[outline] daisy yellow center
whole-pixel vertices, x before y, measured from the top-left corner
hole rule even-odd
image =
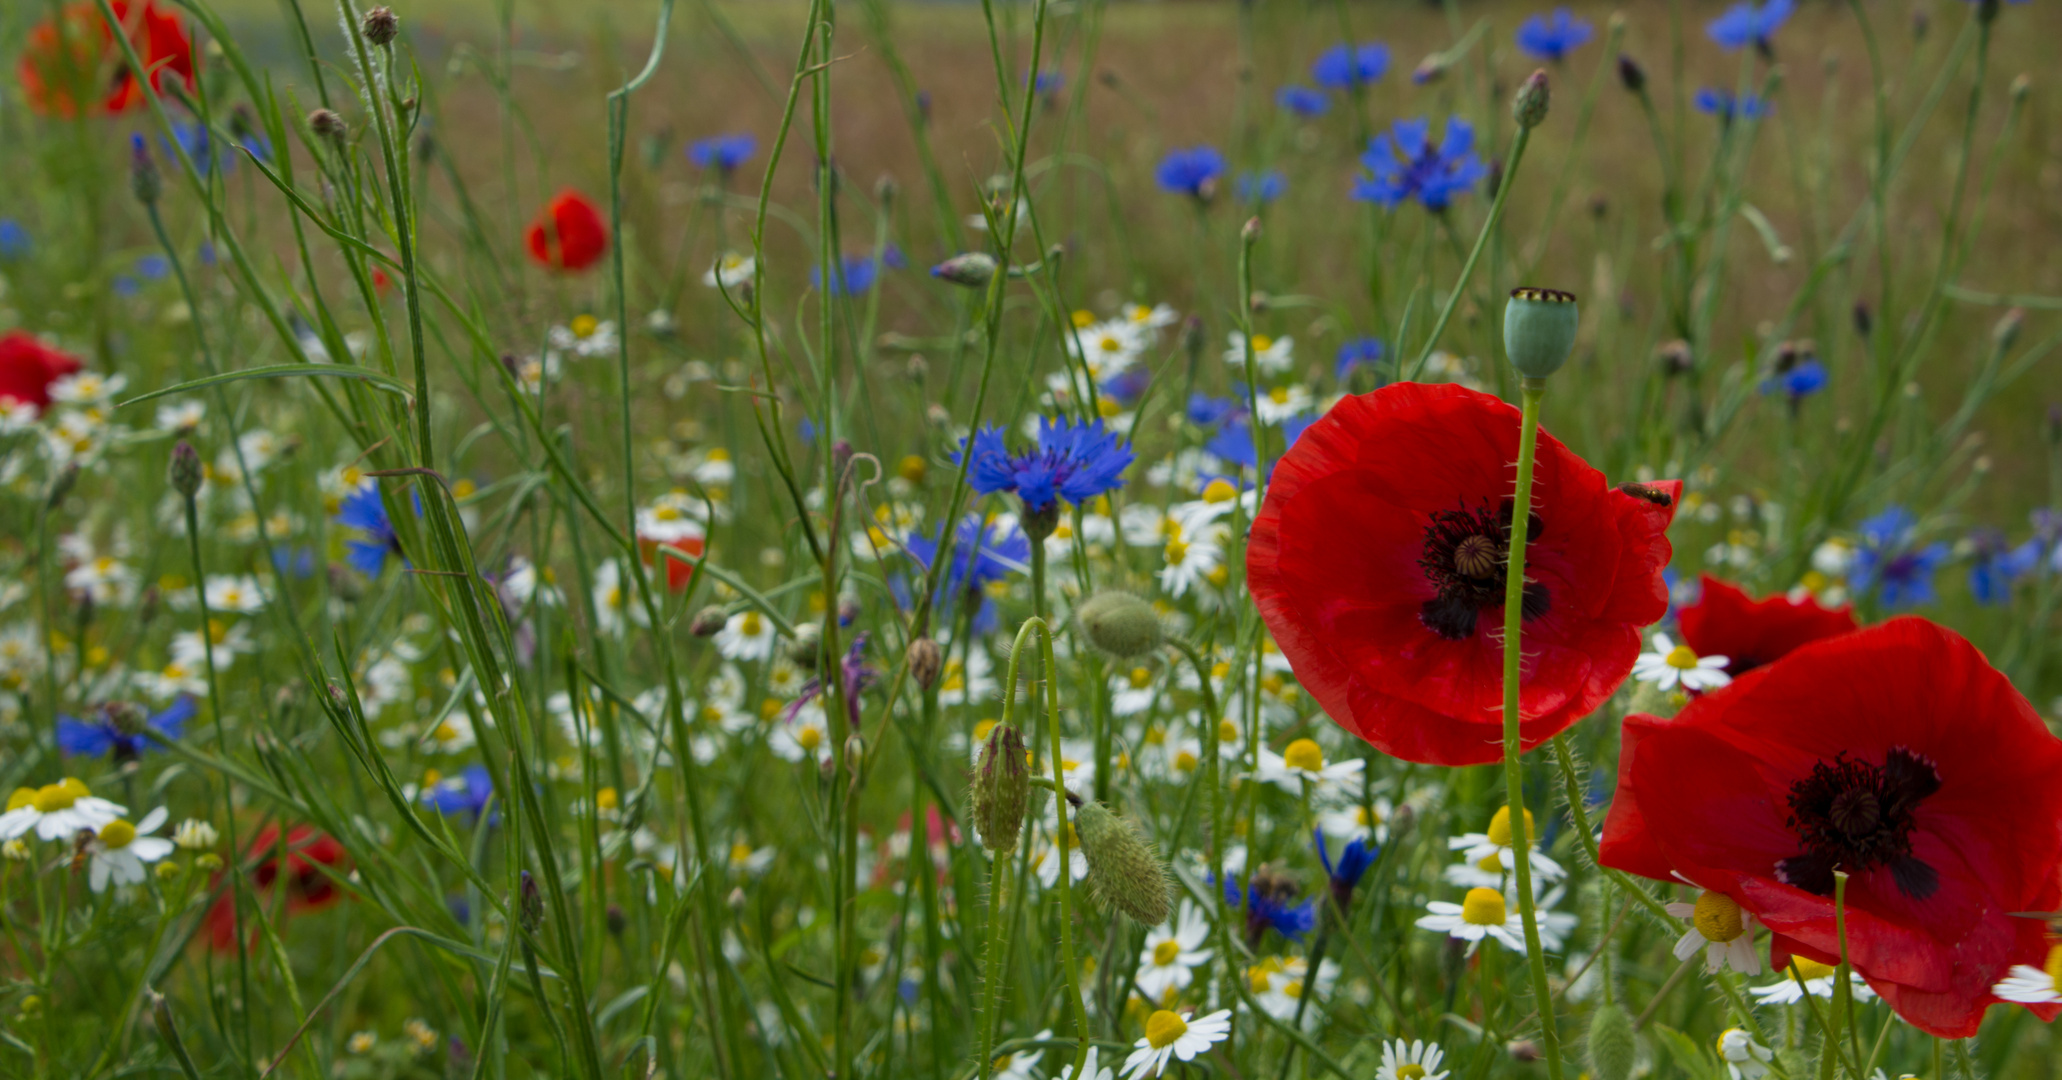
[[[1745,931],[1743,913],[1738,904],[1724,894],[1707,890],[1700,895],[1694,906],[1692,922],[1698,933],[1710,942],[1727,943],[1739,938]]]
[[[79,799],[87,796],[91,793],[81,781],[69,777],[57,784],[46,785],[36,790],[30,803],[40,814],[49,814],[71,808]]]
[[[125,820],[115,820],[102,827],[99,837],[103,846],[110,850],[119,850],[127,847],[136,838],[137,832],[135,826]]]
[[[1664,656],[1664,661],[1668,666],[1686,671],[1698,667],[1698,656],[1688,645],[1678,645]]]
[[[1497,890],[1478,886],[1470,890],[1464,899],[1461,916],[1464,922],[1474,925],[1487,926],[1503,926],[1507,920],[1507,908],[1504,896]]]
[[[2062,944],[2057,944],[2050,949],[2044,968],[2050,979],[2058,988],[2062,988]]]
[[[1313,739],[1304,738],[1293,741],[1284,751],[1284,762],[1290,768],[1314,772],[1321,771],[1324,767],[1323,750]]]
[[[617,808],[619,804],[619,793],[615,787],[603,787],[597,791],[596,802],[599,808],[605,810],[612,810]]]
[[[1414,1063],[1406,1063],[1395,1067],[1394,1074],[1397,1080],[1422,1080],[1427,1074],[1424,1066]]]
[[[797,735],[797,741],[805,750],[814,751],[822,742],[823,734],[820,729],[813,727],[803,727]]]
[[[1510,809],[1508,805],[1497,810],[1486,830],[1487,840],[1500,847],[1513,847],[1513,832]],[[1524,823],[1528,848],[1535,833],[1535,823],[1532,815],[1528,809],[1524,814]]]
[[[1181,948],[1178,941],[1171,939],[1160,942],[1156,945],[1153,952],[1153,959],[1155,964],[1163,967],[1173,964],[1179,955]]]
[[[598,319],[591,315],[583,314],[573,318],[570,322],[569,327],[575,336],[582,338],[590,337],[596,330],[599,324]]]
[[[1263,335],[1256,335],[1251,340],[1252,349],[1257,352],[1262,352],[1266,351],[1272,347],[1273,342],[1270,337]]]
[[[1174,765],[1177,771],[1187,772],[1192,771],[1197,767],[1198,761],[1194,753],[1183,749],[1176,754]]]
[[[901,478],[912,483],[919,483],[924,479],[927,472],[928,464],[926,459],[918,455],[907,455],[899,461],[897,471]]]
[[[1186,1022],[1180,1015],[1168,1010],[1158,1010],[1150,1016],[1146,1024],[1146,1038],[1150,1048],[1159,1049],[1169,1046],[1187,1032],[1188,1026]]]
[[[1122,350],[1123,344],[1115,335],[1105,335],[1100,339],[1099,348],[1105,352],[1117,352]]]
[[[1500,873],[1504,869],[1500,854],[1494,852],[1477,860],[1476,868],[1486,873]]]
[[[1288,388],[1284,387],[1276,387],[1269,392],[1269,396],[1272,402],[1278,405],[1286,404],[1289,400],[1290,392]]]
[[[741,631],[746,636],[757,637],[762,631],[762,617],[755,611],[747,611],[741,623]]]
[[[1800,976],[1807,981],[1832,976],[1837,971],[1834,967],[1803,956],[1793,956],[1793,961]]]
[[[1299,979],[1285,984],[1282,991],[1285,996],[1292,999],[1300,998],[1303,992],[1303,988],[1304,984]]]
[[[1129,680],[1133,689],[1143,689],[1150,685],[1151,679],[1151,671],[1144,667],[1136,667],[1129,673]]]
[[[730,853],[730,860],[734,863],[743,863],[749,860],[752,854],[752,849],[748,843],[741,841],[733,844]]]
[[[1177,537],[1169,540],[1165,548],[1165,559],[1170,564],[1181,564],[1185,559],[1188,548],[1187,543]]]
[[[1236,742],[1239,737],[1239,730],[1235,723],[1229,719],[1222,719],[1218,726],[1218,737],[1221,742]]]
[[[1071,313],[1071,321],[1076,328],[1086,328],[1094,323],[1095,319],[1093,313],[1085,310],[1077,310]]]
[[[974,741],[978,743],[985,742],[988,736],[997,725],[998,721],[994,719],[984,719],[976,723],[973,733]]]
[[[1203,576],[1208,582],[1214,586],[1222,587],[1229,579],[1229,569],[1223,565],[1219,565],[1206,572]]]
[[[1107,419],[1120,415],[1122,411],[1122,406],[1116,399],[1106,396],[1098,398],[1097,406],[1098,414]]]

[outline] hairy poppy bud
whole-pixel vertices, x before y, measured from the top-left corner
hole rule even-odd
[[[1614,1003],[1605,1003],[1593,1015],[1587,1038],[1587,1054],[1595,1080],[1628,1080],[1632,1073],[1636,1048],[1632,1023],[1624,1009]]]
[[[201,486],[203,475],[202,465],[197,452],[188,442],[182,439],[176,443],[171,452],[168,464],[168,481],[173,488],[186,498],[192,498]]]
[[[1643,67],[1631,55],[1622,53],[1617,58],[1617,70],[1622,85],[1629,91],[1635,93],[1643,93],[1646,87],[1647,77]]]
[[[937,641],[929,637],[921,637],[912,642],[907,651],[907,661],[911,675],[922,689],[927,690],[935,686],[943,668],[943,651]]]
[[[690,622],[689,631],[693,636],[700,638],[712,637],[723,629],[727,621],[727,614],[723,605],[709,605],[697,612]]]
[[[1528,129],[1538,126],[1548,115],[1550,101],[1549,80],[1545,69],[1537,69],[1525,81],[1514,96],[1512,110],[1513,119],[1522,128]]]
[[[1514,367],[1525,377],[1543,378],[1561,369],[1572,352],[1579,320],[1576,296],[1557,290],[1525,286],[1513,290],[1504,316],[1504,337],[1507,354]]]
[[[1156,926],[1166,921],[1172,908],[1168,874],[1133,818],[1121,818],[1100,803],[1091,801],[1077,808],[1074,819],[1088,865],[1087,881],[1096,898],[1107,907],[1115,908],[1143,926]]]
[[[933,277],[948,283],[970,287],[984,286],[992,279],[998,267],[998,262],[993,256],[982,252],[969,252],[952,257],[933,267],[930,272]]]
[[[390,8],[382,6],[371,9],[363,18],[361,25],[361,31],[366,39],[375,46],[382,47],[389,46],[398,34],[398,18]]]
[[[1159,615],[1148,602],[1134,595],[1119,591],[1103,591],[1092,596],[1075,609],[1075,620],[1083,636],[1098,650],[1119,658],[1131,659],[1156,651],[1164,643],[1164,629]]]
[[[139,133],[132,136],[131,172],[130,176],[132,193],[137,201],[147,206],[156,204],[162,191],[162,179],[143,135]]]
[[[1011,726],[998,724],[991,728],[979,754],[969,794],[969,811],[979,842],[992,853],[1005,856],[1014,850],[1022,831],[1029,799],[1029,778],[1026,749],[1019,732]]]

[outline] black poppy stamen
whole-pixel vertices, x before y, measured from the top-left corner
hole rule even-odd
[[[1425,626],[1446,640],[1462,640],[1474,635],[1482,611],[1501,608],[1505,598],[1506,573],[1513,502],[1507,499],[1493,512],[1488,506],[1434,512],[1425,531],[1425,544],[1418,563],[1438,595],[1422,604],[1420,617]],[[1523,593],[1523,618],[1530,621],[1546,614],[1551,604],[1546,585],[1528,581]],[[1544,533],[1545,524],[1537,513],[1528,518],[1528,545]]]
[[[1798,855],[1777,862],[1777,879],[1820,896],[1833,894],[1835,869],[1852,874],[1887,866],[1898,889],[1914,900],[1924,900],[1939,888],[1937,871],[1913,854],[1911,840],[1917,806],[1941,787],[1940,773],[1930,760],[1900,745],[1889,750],[1882,765],[1849,759],[1843,751],[1831,761],[1819,761],[1808,776],[1793,784],[1788,798],[1791,814],[1786,824],[1796,834],[1804,850]]]

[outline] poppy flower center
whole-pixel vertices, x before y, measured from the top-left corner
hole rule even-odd
[[[1473,637],[1482,611],[1501,607],[1505,598],[1509,535],[1514,503],[1506,499],[1499,508],[1479,507],[1434,512],[1428,525],[1418,565],[1438,594],[1421,605],[1420,620],[1442,639],[1457,641]],[[1550,598],[1546,585],[1528,581],[1523,590],[1523,618],[1529,621],[1547,614]],[[1543,534],[1544,522],[1534,513],[1528,521],[1528,543]]]
[[[1153,952],[1154,963],[1159,966],[1167,966],[1174,963],[1180,952],[1180,942],[1170,939],[1156,945]]]
[[[1939,771],[1932,761],[1901,745],[1889,750],[1882,765],[1847,758],[1845,752],[1815,765],[1809,775],[1793,784],[1788,798],[1791,814],[1787,822],[1805,850],[1801,854],[1777,862],[1777,880],[1820,895],[1833,894],[1835,869],[1853,874],[1888,866],[1898,889],[1912,899],[1924,900],[1939,888],[1936,870],[1912,854],[1911,835],[1918,805],[1942,786]]]
[[[1284,754],[1284,761],[1287,766],[1294,769],[1315,772],[1321,771],[1324,767],[1323,753],[1321,748],[1315,741],[1306,738],[1296,740],[1287,747]]]
[[[1738,904],[1724,894],[1706,890],[1699,897],[1694,906],[1692,921],[1697,932],[1708,941],[1723,944],[1735,940],[1746,931],[1742,912]]]
[[[1470,889],[1463,902],[1461,917],[1465,923],[1482,926],[1503,926],[1508,918],[1505,898],[1500,891],[1484,887]]]
[[[1158,1010],[1150,1016],[1146,1025],[1146,1038],[1150,1048],[1159,1049],[1169,1046],[1187,1032],[1188,1024],[1177,1014],[1168,1010]]]

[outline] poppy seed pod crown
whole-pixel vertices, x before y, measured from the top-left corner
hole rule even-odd
[[[1578,308],[1574,294],[1552,289],[1523,286],[1513,290],[1505,311],[1504,336],[1507,355],[1515,368],[1526,377],[1543,378],[1559,370],[1571,354],[1579,321]]]

